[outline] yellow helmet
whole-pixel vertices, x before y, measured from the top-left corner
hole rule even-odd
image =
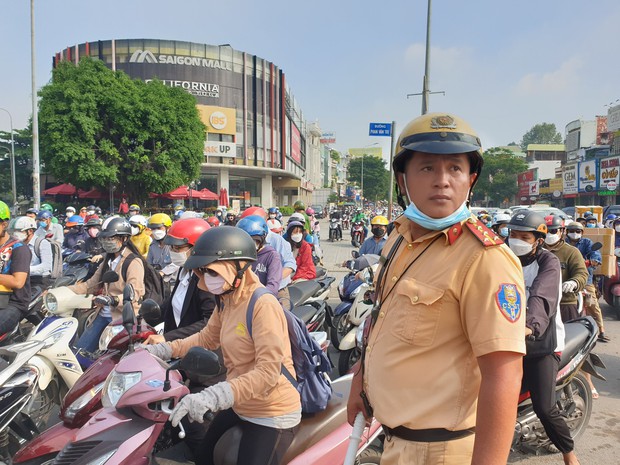
[[[479,175],[483,166],[482,149],[480,139],[468,123],[457,116],[445,113],[428,113],[413,120],[406,125],[399,136],[396,146],[396,152],[393,162],[393,168],[395,172],[404,172],[406,163],[412,152],[416,151],[437,154],[448,154],[465,153],[469,155],[471,172]]]
[[[373,217],[371,221],[371,225],[380,225],[387,226],[389,225],[389,221],[388,220],[385,216],[380,215],[376,215],[378,216]]]
[[[156,213],[149,218],[148,227],[151,228],[158,228],[164,226],[167,228],[171,226],[172,222],[171,217],[164,213]]]

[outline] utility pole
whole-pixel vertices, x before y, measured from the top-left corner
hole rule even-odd
[[[32,102],[32,126],[33,172],[32,176],[33,186],[33,192],[34,208],[38,209],[40,205],[40,173],[39,150],[38,115],[38,110],[36,84],[36,69],[35,46],[35,33],[34,10],[34,0],[30,0],[31,26],[31,80]]]
[[[390,174],[389,188],[388,211],[388,221],[391,222],[392,220],[393,198],[394,186],[394,172],[392,168],[394,153],[395,131],[395,121],[392,121],[391,129],[390,156],[389,167],[388,167]]]
[[[432,0],[428,0],[427,17],[426,43],[425,58],[425,73],[423,81],[423,89],[421,93],[407,94],[407,98],[418,95],[422,96],[422,103],[421,114],[423,115],[429,112],[429,94],[441,94],[445,95],[444,91],[431,92],[429,89],[430,77],[430,33]]]
[[[10,124],[11,138],[10,168],[11,172],[12,192],[12,198],[13,202],[12,209],[12,214],[15,215],[17,214],[17,200],[16,177],[15,159],[14,140],[14,131],[12,117],[11,113],[7,110],[1,107],[0,110],[6,112],[9,117]]]

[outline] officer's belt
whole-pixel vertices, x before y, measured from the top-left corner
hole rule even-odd
[[[402,426],[392,428],[382,425],[383,429],[389,441],[392,436],[405,440],[415,442],[442,442],[460,439],[471,435],[475,433],[475,427],[463,430],[453,431],[441,428],[436,428],[415,430]]]

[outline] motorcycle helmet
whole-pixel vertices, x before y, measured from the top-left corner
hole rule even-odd
[[[197,239],[189,257],[184,265],[186,269],[197,269],[218,261],[244,260],[255,261],[257,257],[256,245],[251,237],[244,230],[231,226],[223,226],[216,228],[212,228],[206,231]]]
[[[147,227],[148,222],[146,218],[142,215],[134,215],[129,218],[129,223],[134,226],[138,226],[142,229]]]
[[[67,220],[65,225],[70,228],[73,227],[79,226],[84,224],[84,218],[79,215],[74,215],[70,217]]]
[[[70,206],[67,206],[65,212],[67,217],[74,215],[76,211],[74,207]]]
[[[526,231],[533,232],[536,238],[545,238],[548,230],[548,224],[543,216],[533,211],[528,211],[526,212],[518,213],[513,216],[508,223],[509,229],[517,231]]]
[[[113,216],[105,220],[102,226],[102,231],[99,237],[104,238],[118,236],[131,236],[131,225],[128,220],[122,217],[117,216]]]
[[[287,233],[290,238],[290,232],[293,228],[298,227],[302,227],[300,228],[304,229],[304,223],[297,221],[289,221],[287,225]]]
[[[306,210],[306,214],[309,216],[310,216],[314,215],[315,211],[315,210],[310,207],[309,206]]]
[[[29,208],[26,212],[26,214],[34,214],[36,216],[39,212],[39,210],[35,208]]]
[[[278,209],[275,207],[271,207],[268,209],[268,213],[271,214],[276,214],[278,213]]]
[[[135,214],[139,214],[141,210],[139,206],[136,204],[131,204],[128,210],[130,214],[135,215]]]
[[[0,202],[0,221],[6,221],[10,219],[11,215],[10,210],[8,206],[5,202],[1,201]]]
[[[546,223],[548,231],[549,230],[561,229],[564,228],[564,220],[560,216],[554,215],[547,215],[544,219]]]
[[[388,219],[384,216],[378,215],[374,217],[373,217],[370,223],[372,225],[379,225],[386,226],[390,225]]]
[[[210,225],[202,219],[197,218],[180,219],[171,225],[167,235],[164,239],[164,244],[174,246],[181,246],[187,244],[194,246],[199,237],[207,230],[211,229]]]
[[[506,224],[510,222],[511,218],[510,215],[501,213],[496,215],[495,219],[493,224],[496,225]]]
[[[98,216],[94,215],[89,218],[89,220],[83,225],[87,228],[96,227],[101,227],[103,222],[102,221]]]
[[[585,228],[584,227],[581,223],[574,221],[573,221],[566,226],[567,231],[584,231]]]
[[[9,224],[8,230],[12,232],[15,231],[22,231],[35,230],[37,229],[37,225],[34,219],[30,217],[25,216],[21,216],[12,220]]]
[[[240,218],[246,218],[249,216],[257,215],[265,219],[267,218],[267,212],[261,207],[255,206],[246,209],[243,212],[240,216]]]
[[[51,212],[47,210],[41,210],[37,215],[37,220],[42,220],[51,219],[53,216]]]
[[[167,214],[163,213],[156,213],[149,218],[148,223],[148,227],[152,229],[155,228],[160,228],[163,226],[169,228],[172,224],[172,220]]]
[[[207,223],[212,227],[217,227],[220,225],[220,221],[216,216],[212,216],[206,219]]]
[[[45,210],[51,212],[53,212],[53,208],[50,204],[46,203],[45,203],[41,205],[41,210]]]
[[[288,224],[295,221],[300,222],[303,224],[305,224],[305,219],[302,213],[296,212],[291,215],[289,219]]]
[[[250,215],[240,220],[237,227],[243,230],[252,237],[256,236],[264,238],[268,235],[269,229],[265,220],[265,219],[258,215]]]
[[[299,200],[294,203],[293,207],[295,211],[303,211],[307,208],[306,207],[303,201]]]

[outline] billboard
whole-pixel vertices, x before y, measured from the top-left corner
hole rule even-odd
[[[296,125],[291,122],[291,158],[298,163],[301,164],[301,137],[300,132]]]
[[[352,158],[361,157],[364,155],[369,155],[374,156],[378,158],[382,158],[382,147],[367,147],[365,148],[351,148],[347,150]]]
[[[323,144],[335,144],[336,142],[336,133],[334,132],[323,132],[320,138],[320,143]]]
[[[607,130],[610,132],[614,132],[620,130],[620,105],[616,105],[616,106],[609,108],[607,118]]]
[[[590,160],[578,164],[578,169],[579,177],[578,175],[579,184],[578,188],[579,192],[592,192],[596,190],[597,184],[597,165],[596,160]]]
[[[519,190],[517,195],[520,199],[530,196],[530,183],[536,180],[537,176],[537,170],[538,169],[534,168],[518,174],[517,177],[517,182]]]
[[[205,156],[230,157],[236,157],[236,144],[231,142],[213,141],[205,141],[204,150],[203,152]]]
[[[616,185],[620,184],[620,157],[611,157],[609,158],[601,159],[599,169],[599,190],[616,190],[614,189],[609,189],[606,184],[612,183]]]
[[[212,133],[232,135],[236,135],[236,110],[233,108],[229,108],[197,104],[196,106],[199,112],[200,118],[207,128],[207,132]]]
[[[573,195],[578,193],[577,167],[577,164],[563,166],[563,193],[566,195]]]

